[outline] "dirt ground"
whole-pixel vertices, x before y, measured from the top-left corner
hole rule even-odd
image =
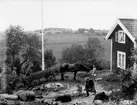
[[[57,81],[54,83],[58,82],[61,83],[64,87],[64,89],[60,91],[56,92],[49,92],[47,96],[48,97],[45,97],[46,99],[49,98],[49,99],[55,97],[56,95],[63,94],[71,94],[72,96],[72,94],[76,97],[73,97],[71,102],[65,103],[61,103],[58,105],[75,105],[73,104],[78,105],[92,105],[93,100],[95,96],[93,93],[90,93],[90,96],[86,97],[86,92],[84,90],[85,81],[83,77],[83,79],[81,78],[77,78],[77,81],[73,81],[72,78],[73,76],[66,79],[68,80],[62,81]],[[95,84],[95,88],[98,94],[98,92],[100,92],[104,91],[105,92],[109,92],[110,90],[105,87],[109,87],[110,85],[113,86],[117,87],[120,85],[117,83],[108,83],[104,81],[103,82],[100,78],[109,74],[109,71],[101,71],[97,72],[97,73],[96,77],[93,77]],[[76,96],[78,95],[75,96],[75,93],[77,92],[77,85],[81,85],[83,90],[80,96]],[[95,80],[98,78],[99,78],[99,80]],[[105,83],[105,85],[101,85],[103,84]],[[71,77],[71,81],[70,79]]]

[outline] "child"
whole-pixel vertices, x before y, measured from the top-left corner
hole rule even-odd
[[[78,95],[79,97],[82,92],[82,87],[79,85],[77,85],[77,89]]]
[[[92,80],[88,78],[86,78],[86,81],[85,88],[87,96],[89,96],[89,92],[93,92],[96,93],[96,92],[93,80]]]
[[[95,71],[96,73],[96,67],[97,66],[93,65],[93,70],[92,75],[96,76]]]

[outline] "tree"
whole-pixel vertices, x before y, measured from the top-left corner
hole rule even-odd
[[[95,32],[93,28],[90,28],[89,31],[89,33],[94,34]]]
[[[61,61],[69,63],[75,63],[81,61],[82,62],[84,58],[83,59],[84,50],[83,46],[78,44],[73,44],[72,46],[64,49],[63,50],[61,54]]]
[[[55,57],[53,54],[53,51],[50,49],[46,49],[48,50],[45,50],[44,54],[45,64],[47,68],[51,67],[51,66],[55,65],[56,58]]]
[[[68,47],[64,49],[63,50],[61,54],[61,60],[62,62],[73,63],[80,62],[84,64],[92,65],[94,64],[98,66],[99,68],[102,61],[103,61],[101,57],[102,54],[104,54],[103,51],[104,53],[104,48],[101,46],[100,41],[96,38],[89,38],[86,44],[83,46],[79,44],[74,44],[70,47]]]
[[[79,28],[78,31],[78,32],[82,34],[85,33],[83,32],[87,30],[83,28]]]
[[[41,43],[39,37],[38,38],[37,34],[33,33],[29,33],[25,32],[24,31],[20,26],[10,26],[9,29],[6,30],[7,43],[6,50],[6,64],[10,70],[11,71],[15,70],[19,76],[21,74],[19,73],[24,73],[28,70],[29,70],[32,65],[33,67],[33,62],[35,61],[40,62],[41,53],[40,49],[41,47]]]

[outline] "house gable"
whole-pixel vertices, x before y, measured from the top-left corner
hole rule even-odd
[[[118,19],[112,28],[108,33],[105,38],[106,40],[111,39],[111,36],[116,27],[119,25],[122,29],[132,41],[134,44],[135,42],[135,37],[132,35],[131,34],[127,29],[122,23],[119,19]]]

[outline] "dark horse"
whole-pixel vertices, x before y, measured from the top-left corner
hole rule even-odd
[[[88,72],[91,70],[91,69],[84,65],[79,63],[73,64],[65,63],[61,65],[60,70],[61,76],[61,80],[64,80],[64,73],[67,72],[74,72],[74,78],[72,79],[76,80],[76,76],[77,72],[81,71]]]

